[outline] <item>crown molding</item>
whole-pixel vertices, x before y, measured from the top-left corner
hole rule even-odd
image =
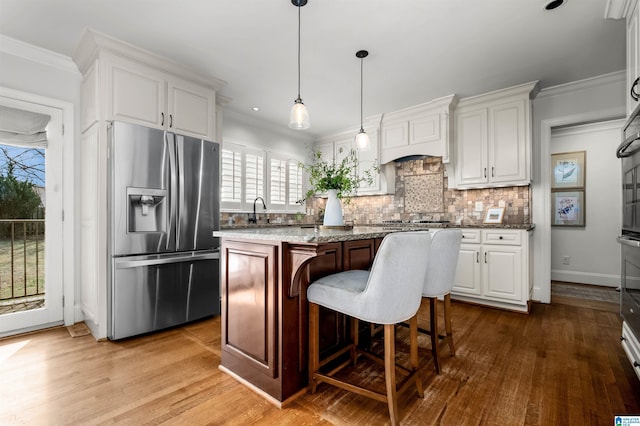
[[[28,43],[0,34],[0,52],[8,54],[41,64],[56,68],[68,72],[79,74],[79,70],[71,58],[66,56]]]
[[[624,70],[614,72],[598,76],[576,81],[550,87],[542,89],[537,97],[539,99],[562,95],[604,85],[619,83],[624,83],[626,80],[626,71]]]
[[[207,76],[199,73],[179,63],[167,58],[115,38],[90,28],[85,28],[82,36],[73,57],[73,61],[77,64],[79,69],[84,73],[102,52],[108,52],[152,67],[180,77],[189,79],[212,88],[217,92],[227,85],[226,81],[217,78],[213,76]]]
[[[604,16],[605,19],[620,19],[625,18],[630,10],[633,0],[607,0]]]

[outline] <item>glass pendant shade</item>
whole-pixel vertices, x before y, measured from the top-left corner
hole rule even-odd
[[[362,127],[355,138],[355,143],[356,149],[360,150],[361,151],[368,151],[370,148],[370,142],[369,137]]]
[[[290,128],[295,129],[302,130],[310,128],[310,119],[308,111],[306,107],[300,98],[295,100],[295,101],[290,113],[289,126]]]

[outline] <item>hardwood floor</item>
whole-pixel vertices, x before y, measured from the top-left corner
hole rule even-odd
[[[304,394],[284,409],[279,409],[217,369],[220,359],[220,319],[215,318],[164,332],[120,342],[97,342],[90,336],[71,338],[66,329],[61,328],[0,340],[0,425],[114,424],[311,425],[380,425],[388,423],[387,405],[322,384],[315,395]],[[619,343],[621,324],[617,312],[567,304],[533,305],[530,315],[526,315],[453,302],[452,322],[457,353],[453,359],[445,349],[441,357],[442,375],[436,376],[430,367],[425,378],[425,397],[422,401],[412,393],[400,397],[401,422],[406,425],[612,425],[614,415],[640,414],[640,384]],[[352,374],[374,382],[373,366],[360,362]],[[421,325],[427,325],[427,311],[421,315]]]

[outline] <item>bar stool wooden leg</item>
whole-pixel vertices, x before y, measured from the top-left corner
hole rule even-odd
[[[451,298],[449,293],[444,296],[444,309],[445,323],[446,337],[447,337],[450,350],[452,356],[455,356],[455,347],[453,339],[451,323]]]
[[[419,364],[418,343],[417,339],[418,335],[418,320],[417,314],[410,319],[410,356],[411,366],[414,372],[419,369]],[[417,392],[420,398],[424,398],[424,393],[423,389],[422,382],[418,375],[415,379]]]
[[[439,345],[438,329],[437,312],[437,297],[429,297],[430,305],[430,329],[431,347],[434,364],[437,374],[441,373],[439,362],[439,353],[438,349]]]
[[[399,415],[397,399],[395,363],[395,324],[384,324],[384,341],[385,353],[384,358],[385,368],[386,396],[392,425],[399,425]]]
[[[319,368],[319,305],[310,302],[308,306],[309,324],[309,337],[308,360],[308,374],[309,390],[311,394],[315,394],[317,383],[314,379],[314,374]]]
[[[351,342],[352,340],[351,346],[350,355],[352,363],[355,367],[357,359],[357,350],[359,343],[359,319],[351,317],[350,319],[351,331],[350,329],[351,335]]]

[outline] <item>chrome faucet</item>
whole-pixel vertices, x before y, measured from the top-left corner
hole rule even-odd
[[[257,224],[256,205],[256,201],[261,200],[263,207],[264,210],[268,209],[267,208],[263,198],[259,196],[257,197],[256,197],[253,203],[253,215],[249,217],[248,222],[253,224]]]

